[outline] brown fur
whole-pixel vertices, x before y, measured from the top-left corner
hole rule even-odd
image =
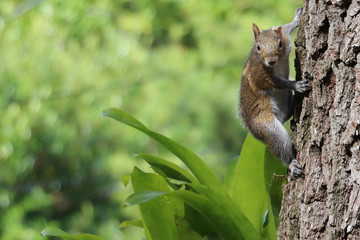
[[[297,11],[293,22],[283,26],[279,26],[268,30],[260,31],[257,25],[253,23],[254,44],[244,69],[241,82],[240,97],[240,101],[241,113],[244,123],[253,135],[265,143],[273,153],[279,157],[285,164],[290,165],[291,173],[295,176],[301,175],[301,168],[295,158],[291,141],[289,136],[282,123],[291,117],[292,99],[293,99],[292,90],[305,91],[308,87],[306,82],[295,82],[288,80],[289,70],[289,56],[291,48],[291,41],[289,35],[293,29],[297,26],[301,9]]]

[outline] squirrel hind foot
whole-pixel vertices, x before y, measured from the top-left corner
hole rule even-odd
[[[297,8],[295,12],[295,16],[301,16],[303,13],[303,9],[304,8],[301,7]]]
[[[290,172],[293,177],[297,178],[303,175],[302,169],[300,165],[296,159],[295,159],[290,163],[289,168]]]

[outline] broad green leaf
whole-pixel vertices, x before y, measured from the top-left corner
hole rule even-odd
[[[180,186],[172,182],[175,181],[170,179],[169,179],[163,171],[163,170],[154,166],[152,166],[153,171],[164,178],[169,186],[174,190],[178,190],[180,187]]]
[[[240,212],[227,194],[223,194],[222,189],[218,190],[210,187],[198,184],[190,184],[192,188],[201,193],[200,194],[185,190],[180,190],[168,193],[156,191],[152,194],[148,192],[138,192],[147,196],[139,198],[148,201],[155,200],[160,197],[171,196],[177,197],[199,212],[204,216],[224,239],[257,239],[261,239],[259,235],[245,215]],[[156,221],[154,217],[152,221]],[[152,231],[150,227],[148,231]],[[164,208],[162,211],[166,211]]]
[[[286,175],[287,173],[287,167],[282,163],[280,159],[279,159],[267,149],[266,148],[265,155],[264,170],[265,182],[267,190],[268,190],[272,182],[274,174],[279,175]]]
[[[192,192],[185,190],[179,190],[174,192],[168,193],[179,198],[183,200],[187,204],[202,214],[208,221],[212,223],[216,230],[225,240],[238,239],[240,240],[244,238],[231,217],[226,215],[222,209],[221,203],[218,205],[216,205],[206,197],[203,195]]]
[[[234,233],[239,229],[240,233],[236,239],[260,239],[260,231],[257,231],[249,220],[247,216],[241,211],[236,203],[231,199],[230,195],[226,192],[224,193],[222,188],[212,187],[206,186],[199,184],[193,183],[188,185],[203,196],[207,196],[207,201],[211,210],[207,210],[216,218],[210,218],[209,221],[215,220],[217,224],[221,221],[219,220],[223,218],[222,222],[226,224],[229,228],[230,225],[232,227],[228,229],[222,225],[218,231],[222,236],[226,236],[223,231],[230,232]],[[205,216],[206,217],[205,213],[203,213]]]
[[[229,190],[230,193],[232,193],[233,186],[234,182],[234,178],[236,170],[236,168],[239,157],[235,157],[237,158],[232,159],[229,164],[227,168],[227,169],[224,182],[225,187]]]
[[[46,227],[41,233],[42,236],[52,236],[61,238],[65,240],[106,240],[103,238],[95,235],[87,234],[71,235],[58,228],[49,226],[50,227]]]
[[[143,225],[143,221],[141,220],[134,220],[130,221],[125,221],[121,222],[120,227],[121,228],[125,227],[132,226],[143,228],[144,227]]]
[[[208,234],[214,234],[215,230],[214,226],[197,211],[187,205],[184,206],[185,210],[185,217],[186,221],[190,222],[191,227],[203,235]],[[143,227],[143,222],[140,220],[136,221],[125,221],[121,223],[120,227],[124,227],[130,225],[139,226]],[[147,201],[149,201],[156,197],[161,195],[160,193],[158,196],[158,190],[156,193],[152,194],[147,194],[147,196],[151,196],[154,198],[147,198]]]
[[[245,238],[243,234],[236,224],[232,216],[228,214],[228,206],[224,206],[222,201],[215,202],[211,199],[209,200],[206,196],[202,195],[192,192],[184,190],[179,190],[167,194],[178,197],[184,201],[187,204],[195,209],[203,215],[215,228],[217,232],[221,235],[224,240],[228,240],[239,239],[237,240],[246,239],[260,239],[260,237],[250,238]],[[257,236],[257,233],[253,231],[252,234]]]
[[[276,157],[266,148],[265,154],[264,171],[265,181],[265,185],[269,196],[268,203],[269,210],[268,219],[268,224],[266,228],[267,235],[269,239],[277,239],[277,228],[279,224],[279,214],[281,206],[282,198],[282,186],[286,179],[287,167],[282,164],[281,160]]]
[[[102,112],[101,116],[109,117],[114,119],[125,124],[135,128],[149,136],[160,143],[179,158],[179,159],[183,161],[186,166],[190,169],[198,180],[203,184],[211,186],[222,186],[219,180],[213,171],[207,166],[205,162],[201,159],[194,153],[187,148],[181,145],[169,138],[151,130],[146,127],[139,121],[129,114],[118,109],[111,108],[106,110]]]
[[[198,182],[196,178],[185,170],[175,164],[168,161],[159,157],[147,154],[138,154],[138,156],[142,158],[150,165],[154,168],[160,169],[166,176],[168,178],[174,179],[187,182]]]
[[[263,217],[268,208],[268,196],[265,185],[264,172],[264,163],[265,145],[256,139],[250,134],[248,134],[244,143],[237,165],[233,185],[232,196],[235,203],[239,206],[240,210],[244,213],[254,226],[257,232],[261,232],[263,225]]]
[[[161,191],[139,191],[141,192],[136,192],[128,197],[126,201],[125,202],[125,206],[129,207],[135,205],[150,201],[151,200],[157,197],[165,194],[167,192]]]
[[[182,240],[202,240],[203,238],[200,234],[196,232],[188,222],[183,218],[181,218],[177,217],[175,221],[176,221],[176,224],[179,235],[179,239]]]
[[[285,176],[282,176],[274,175],[269,191],[269,193],[272,209],[274,216],[275,223],[276,229],[279,225],[279,215],[281,207],[282,197],[282,188],[284,183],[285,185],[286,181],[287,181]]]
[[[198,211],[186,204],[185,205],[184,207],[185,211],[185,215],[184,217],[187,221],[192,227],[195,230],[203,236],[216,235],[218,235],[213,224],[201,214],[200,215]]]
[[[132,201],[134,203],[140,203],[139,207],[143,222],[146,235],[146,239],[161,240],[168,240],[177,239],[177,231],[175,221],[175,216],[184,216],[183,202],[173,197],[164,194],[170,190],[164,178],[158,175],[151,173],[145,173],[137,168],[134,168],[131,179],[135,192],[135,196]]]

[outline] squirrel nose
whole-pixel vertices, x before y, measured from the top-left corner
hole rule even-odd
[[[272,57],[268,57],[268,61],[267,62],[269,66],[273,66],[276,62],[277,61],[277,57],[275,56],[270,56]]]

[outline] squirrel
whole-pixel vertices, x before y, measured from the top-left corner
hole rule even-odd
[[[289,57],[292,47],[290,35],[293,30],[298,26],[302,12],[302,8],[298,8],[295,12],[294,20],[290,23],[281,26],[277,26],[267,30],[260,31],[257,25],[253,23],[254,44],[245,66],[242,77],[240,92],[240,114],[245,125],[255,138],[259,139],[267,145],[271,152],[281,159],[284,164],[289,165],[289,169],[292,176],[297,177],[302,176],[302,169],[295,156],[295,150],[292,144],[291,139],[287,131],[283,125],[293,114],[293,91],[300,92],[305,92],[311,89],[307,80],[295,81],[289,80]]]

